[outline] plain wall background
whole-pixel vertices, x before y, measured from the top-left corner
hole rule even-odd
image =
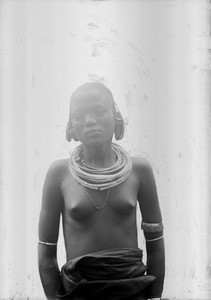
[[[45,299],[37,271],[37,227],[41,200],[42,186],[48,167],[53,160],[66,157],[74,144],[68,144],[65,140],[65,129],[68,117],[69,99],[72,91],[81,83],[92,80],[101,80],[112,90],[114,97],[128,124],[124,138],[120,143],[133,155],[142,155],[151,162],[156,180],[165,227],[166,261],[166,278],[163,296],[175,299],[211,299],[211,258],[210,253],[211,215],[209,182],[210,174],[210,86],[209,44],[210,34],[210,2],[205,0],[93,1],[20,1],[2,1],[0,3],[0,78],[1,82],[0,141],[1,145],[0,160],[1,165],[0,240],[0,299]],[[62,234],[59,243],[59,257],[60,267],[65,261]],[[140,247],[145,248],[141,231],[139,237]]]

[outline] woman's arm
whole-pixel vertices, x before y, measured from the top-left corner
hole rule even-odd
[[[46,295],[47,299],[57,299],[56,294],[59,287],[61,283],[61,278],[56,256],[56,247],[50,246],[46,246],[39,244],[38,247],[39,266],[39,270],[40,276],[44,291]]]
[[[148,162],[144,161],[140,159],[139,164],[139,176],[140,182],[138,199],[140,207],[142,218],[142,229],[144,230],[144,234],[146,242],[147,260],[147,274],[155,276],[156,280],[149,286],[148,291],[148,298],[158,298],[162,295],[165,272],[165,255],[164,246],[163,231],[162,218],[158,198],[156,185],[152,169]]]
[[[56,161],[50,167],[46,177],[43,189],[42,202],[39,223],[39,233],[38,254],[38,263],[40,276],[44,291],[46,295],[47,299],[57,299],[56,296],[57,290],[60,285],[61,281],[60,273],[57,261],[57,243],[59,231],[60,214],[62,210],[63,204],[63,200],[60,189],[60,184],[62,176],[62,170],[60,161]]]
[[[157,298],[161,297],[163,289],[164,278],[165,274],[165,260],[164,245],[164,241],[163,239],[152,242],[146,242],[147,256],[147,274],[152,275],[156,277],[156,280],[149,286],[148,293],[148,297],[151,298]]]

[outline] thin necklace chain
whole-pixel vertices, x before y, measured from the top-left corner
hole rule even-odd
[[[96,205],[94,201],[86,189],[86,187],[85,187],[82,185],[81,185],[86,195],[94,207],[98,210],[99,210],[103,209],[106,205],[108,201],[110,192],[110,189],[107,190],[106,197],[105,201],[102,206],[100,206]]]

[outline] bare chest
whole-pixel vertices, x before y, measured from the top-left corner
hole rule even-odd
[[[135,179],[132,174],[121,184],[115,187],[102,191],[90,189],[84,187],[80,185],[74,180],[69,173],[62,184],[62,192],[64,200],[64,211],[65,215],[69,217],[78,221],[82,220],[91,219],[95,216],[97,212],[103,211],[103,213],[113,217],[122,218],[126,217],[134,213],[136,209],[137,201],[138,187]]]

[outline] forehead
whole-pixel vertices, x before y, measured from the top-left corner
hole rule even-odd
[[[111,108],[113,102],[111,97],[108,92],[105,91],[101,89],[95,87],[95,88],[84,89],[78,90],[73,94],[71,98],[70,107],[71,111],[77,109],[93,106],[100,105],[105,105],[107,108],[108,104]]]

